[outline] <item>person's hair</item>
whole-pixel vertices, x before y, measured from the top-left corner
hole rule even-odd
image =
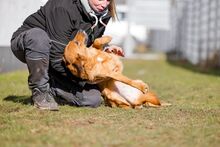
[[[117,18],[117,14],[116,9],[115,0],[111,0],[108,8],[112,17],[112,19],[114,22]]]

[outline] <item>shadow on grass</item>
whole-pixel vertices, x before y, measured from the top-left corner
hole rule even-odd
[[[176,66],[189,70],[193,72],[205,74],[215,76],[220,76],[220,68],[216,66],[216,67],[209,65],[194,65],[187,61],[188,60],[178,59],[176,58],[172,55],[167,54],[167,62],[172,65],[175,66]]]
[[[8,96],[2,100],[6,101],[10,101],[16,103],[20,103],[24,105],[32,105],[33,103],[33,102],[30,96],[18,96],[10,95],[12,96]],[[55,96],[55,101],[60,105],[66,105],[73,106],[73,103],[65,101],[65,100],[61,98],[56,98]]]
[[[32,104],[32,102],[31,97],[27,96],[15,96],[12,95],[8,96],[2,100],[7,101],[11,101],[15,103],[20,103],[24,105],[28,105]]]

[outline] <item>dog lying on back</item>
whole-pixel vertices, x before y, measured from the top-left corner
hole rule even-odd
[[[127,77],[122,74],[123,68],[122,63],[117,55],[111,53],[103,52],[103,46],[111,41],[111,37],[107,36],[102,37],[95,40],[92,46],[88,48],[86,47],[87,35],[83,31],[79,31],[73,40],[69,42],[64,51],[63,59],[67,68],[69,69],[72,74],[93,84],[98,84],[103,95],[105,99],[106,104],[112,107],[131,108],[138,108],[145,105],[156,106],[161,106],[160,102],[156,95],[149,91],[148,85],[143,82],[144,81],[138,80],[133,80]]]

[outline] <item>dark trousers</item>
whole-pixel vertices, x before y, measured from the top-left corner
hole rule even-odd
[[[26,31],[22,33],[12,40],[11,41],[11,47],[12,51],[17,58],[22,62],[27,64],[29,72],[28,83],[30,89],[38,88],[42,91],[51,90],[54,96],[62,98],[76,106],[83,106],[96,107],[100,105],[101,101],[101,94],[97,86],[98,85],[92,85],[85,83],[87,82],[82,82],[71,80],[67,77],[60,74],[51,67],[49,63],[49,56],[51,48],[51,44],[50,39],[45,31],[39,28],[34,28]],[[59,59],[57,62],[61,62]]]

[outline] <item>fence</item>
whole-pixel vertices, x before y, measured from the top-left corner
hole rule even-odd
[[[174,47],[177,51],[181,53],[183,57],[187,59],[194,64],[220,65],[220,8],[220,1],[218,0],[175,0],[173,2],[172,13],[173,23],[174,29],[172,30],[174,35],[173,37],[174,41]]]

